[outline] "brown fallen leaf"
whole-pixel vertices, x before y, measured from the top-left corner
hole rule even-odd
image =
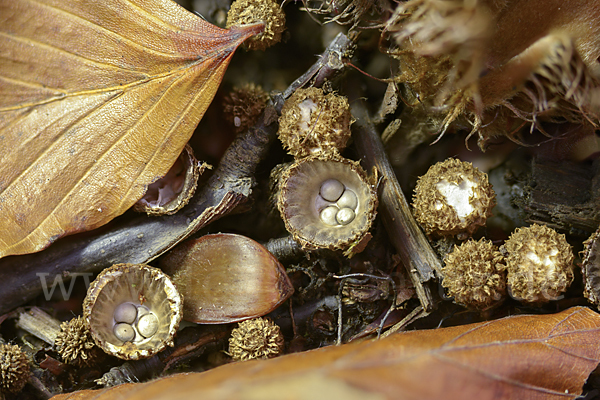
[[[215,27],[169,0],[106,0],[95,2],[80,0],[0,0],[0,256],[29,253],[41,250],[61,236],[99,227],[130,208],[145,192],[148,185],[165,174],[178,157],[212,99],[235,49],[247,38],[262,31],[263,25],[251,25],[226,30]]]
[[[309,398],[330,399],[461,399],[572,399],[581,393],[584,382],[600,361],[600,315],[587,308],[579,307],[551,315],[515,316],[483,323],[433,330],[416,331],[394,334],[382,340],[343,345],[288,355],[276,359],[231,364],[202,373],[180,374],[143,384],[127,384],[104,390],[76,392],[52,397],[56,400],[71,400],[86,399],[93,394],[94,399],[149,400],[201,398],[206,399],[305,399]]]

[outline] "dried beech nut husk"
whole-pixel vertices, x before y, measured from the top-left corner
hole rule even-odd
[[[61,323],[61,330],[56,339],[55,344],[56,351],[64,362],[80,366],[92,365],[93,363],[98,361],[98,354],[101,354],[100,350],[96,347],[91,335],[88,324],[81,315],[69,321]]]
[[[185,320],[198,323],[225,323],[236,322],[265,315],[275,309],[293,293],[293,287],[283,267],[275,257],[259,243],[242,235],[230,234],[214,234],[187,241],[179,245],[161,259],[160,267],[172,276],[173,281],[184,297],[183,315]]]
[[[95,343],[107,353],[123,359],[133,360],[149,357],[168,346],[173,346],[173,338],[182,317],[183,300],[170,278],[159,269],[142,264],[117,264],[102,271],[91,284],[83,304],[84,317],[89,327]],[[149,313],[156,324],[156,329],[149,331],[143,321]],[[131,313],[122,310],[132,308],[134,316],[130,319]]]
[[[589,301],[597,306],[600,306],[600,259],[599,255],[600,249],[600,226],[599,229],[590,236],[584,243],[584,249],[582,253],[582,262],[581,266],[584,284],[584,295]]]
[[[145,195],[133,206],[134,211],[147,213],[149,215],[171,215],[175,213],[186,205],[195,192],[199,176],[204,172],[208,165],[197,161],[190,146],[186,145],[180,156],[165,176],[150,185],[147,190]]]
[[[298,160],[282,172],[279,183],[278,201],[277,205],[285,224],[286,228],[303,247],[308,249],[325,248],[333,250],[345,250],[347,256],[359,252],[370,238],[368,233],[376,213],[377,199],[374,187],[369,183],[365,172],[358,163],[338,156],[326,157],[318,155]]]

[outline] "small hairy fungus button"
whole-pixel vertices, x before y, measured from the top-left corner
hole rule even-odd
[[[452,252],[448,254],[444,261],[444,267],[442,268],[443,278],[442,284],[446,289],[449,296],[453,297],[455,302],[469,308],[482,310],[488,308],[503,298],[506,293],[506,275],[504,271],[505,267],[502,263],[503,257],[496,246],[490,241],[483,238],[478,241],[469,240],[454,248]]]
[[[182,298],[169,277],[160,270],[143,264],[117,264],[101,272],[89,288],[84,303],[84,316],[95,343],[107,353],[123,359],[137,359],[149,357],[163,349],[166,345],[173,346],[173,338],[182,317]]]
[[[266,26],[263,32],[246,40],[244,44],[249,50],[263,50],[279,42],[282,34],[285,29],[285,15],[280,6],[272,0],[237,0],[232,3],[230,10],[228,10],[226,27],[229,28],[235,26],[258,23],[262,23]]]
[[[440,237],[457,235],[459,239],[464,239],[472,234],[475,230],[484,225],[488,217],[492,215],[491,211],[495,204],[495,194],[486,174],[479,170],[470,163],[451,158],[431,166],[425,175],[419,178],[413,199],[414,215],[427,234]]]
[[[279,121],[278,135],[284,146],[290,154],[298,158],[317,153],[326,154],[336,153],[346,147],[351,134],[350,125],[352,120],[348,102],[346,98],[332,93],[325,95],[322,89],[313,87],[305,89],[298,89],[284,104]]]
[[[199,177],[209,166],[204,163],[200,164],[194,156],[192,148],[187,144],[180,156],[164,177],[160,178],[149,186],[145,194],[133,207],[134,211],[141,212],[145,212],[149,215],[172,215],[185,206],[193,195],[195,191]]]
[[[78,366],[91,365],[98,356],[97,349],[93,340],[88,326],[82,316],[79,316],[61,324],[61,331],[57,336],[55,343],[56,350],[64,361],[69,364],[73,364]]]
[[[225,115],[234,127],[236,133],[244,132],[250,127],[254,125],[265,108],[270,96],[259,86],[249,82],[241,87],[236,87],[224,98],[223,109]]]
[[[25,353],[20,348],[18,345],[0,344],[0,386],[3,392],[17,393],[21,391],[29,379],[30,371],[29,361]]]
[[[546,226],[535,224],[529,227],[517,228],[501,248],[502,252],[506,254],[506,262],[508,286],[508,290],[511,297],[524,302],[538,304],[557,299],[568,287],[573,279],[573,254],[570,246],[563,235]]]
[[[281,173],[277,205],[285,224],[286,228],[303,247],[308,249],[327,248],[334,250],[346,250],[346,255],[360,252],[370,237],[368,233],[376,213],[377,199],[374,188],[367,180],[366,173],[357,163],[338,156],[330,158],[317,155],[298,160]]]
[[[600,306],[600,259],[599,255],[600,249],[600,228],[584,242],[584,249],[582,253],[582,262],[581,266],[584,284],[584,295],[589,301],[597,306]]]
[[[267,318],[256,318],[240,322],[237,328],[233,329],[229,341],[229,349],[228,353],[235,361],[243,361],[261,358],[264,359],[276,357],[282,352],[284,344],[284,339],[279,326]]]

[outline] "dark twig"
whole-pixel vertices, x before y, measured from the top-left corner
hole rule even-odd
[[[425,236],[416,223],[393,170],[389,162],[380,138],[371,122],[368,114],[361,100],[351,101],[353,115],[357,120],[352,127],[355,144],[364,166],[369,169],[375,168],[381,179],[378,193],[380,202],[379,209],[385,227],[392,243],[398,252],[412,280],[424,310],[428,312],[432,310],[434,306],[430,290],[425,283],[434,279],[437,271],[441,270],[441,263]]]
[[[350,38],[340,32],[324,52],[319,56],[319,60],[309,68],[309,70],[296,80],[284,91],[282,95],[275,104],[279,111],[283,105],[284,100],[291,96],[297,89],[305,86],[311,81],[311,86],[320,87],[327,80],[331,80],[334,75],[346,67],[344,60],[351,57],[354,49],[354,44]]]
[[[237,206],[247,201],[254,185],[254,172],[259,162],[267,155],[270,143],[275,139],[277,128],[275,121],[285,99],[297,89],[312,80],[314,84],[330,79],[345,66],[340,60],[350,53],[354,43],[341,33],[332,42],[314,65],[282,94],[275,96],[274,106],[268,107],[259,123],[236,139],[228,149],[210,180],[191,200],[189,204],[175,215],[149,218],[145,215],[139,215],[132,218],[119,218],[96,230],[60,240],[44,251],[32,254],[6,257],[0,260],[0,315],[29,301],[42,292],[42,284],[39,274],[44,274],[51,285],[57,275],[68,278],[81,273],[97,272],[116,263],[146,263],[158,257],[187,237],[211,222],[229,213]]]

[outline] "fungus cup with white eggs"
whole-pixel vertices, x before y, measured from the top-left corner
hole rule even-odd
[[[324,156],[317,155],[298,160],[282,172],[279,182],[278,207],[287,229],[300,244],[306,249],[327,248],[334,250],[345,250],[347,255],[360,252],[370,237],[368,233],[376,213],[377,199],[374,186],[369,183],[365,172],[358,163],[338,156]]]
[[[143,264],[117,264],[102,271],[90,286],[83,304],[84,315],[95,343],[107,353],[121,358],[134,360],[149,357],[169,346],[173,346],[173,337],[178,328],[182,315],[182,298],[169,277],[160,270]]]

